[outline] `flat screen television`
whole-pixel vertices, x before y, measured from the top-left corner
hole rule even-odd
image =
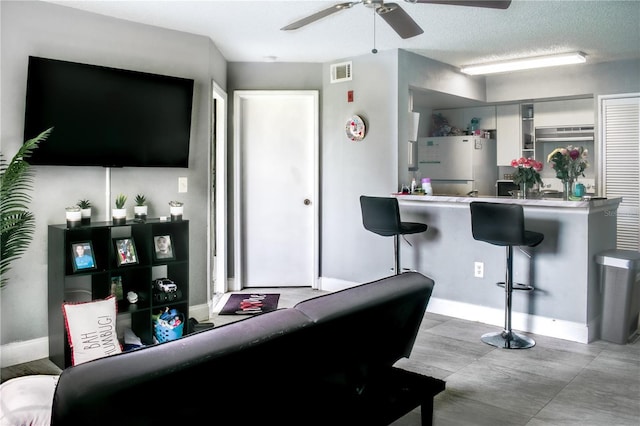
[[[189,79],[30,56],[29,59],[26,98],[24,134],[25,142],[52,126],[53,131],[47,140],[41,143],[27,162],[34,165],[95,166],[112,167],[188,167],[194,81]]]

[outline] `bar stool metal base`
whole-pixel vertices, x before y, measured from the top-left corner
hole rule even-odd
[[[501,332],[486,333],[480,337],[483,342],[496,347],[506,349],[526,349],[535,346],[535,341],[527,336],[522,335],[512,331],[511,332],[504,330]]]

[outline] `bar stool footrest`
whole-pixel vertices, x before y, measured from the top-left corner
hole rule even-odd
[[[530,285],[527,285],[519,283],[513,283],[513,287],[512,288],[513,290],[526,291],[533,291],[534,287]],[[499,282],[495,284],[503,289],[505,287],[505,283],[503,282]]]

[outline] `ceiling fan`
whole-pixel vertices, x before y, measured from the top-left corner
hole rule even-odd
[[[363,0],[336,4],[328,8],[315,13],[290,24],[282,28],[283,31],[295,30],[312,23],[322,18],[349,8],[361,3],[366,7],[373,8],[378,15],[385,20],[400,37],[404,39],[413,37],[423,33],[422,28],[396,3],[386,3],[382,0]],[[500,9],[506,9],[510,6],[511,0],[404,0],[409,3],[426,3],[476,7]]]

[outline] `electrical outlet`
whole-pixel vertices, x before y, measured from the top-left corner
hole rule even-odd
[[[484,263],[482,262],[475,262],[474,265],[474,277],[481,278],[483,278],[484,274]]]
[[[178,192],[181,193],[187,193],[188,183],[187,177],[179,177],[178,180]]]

